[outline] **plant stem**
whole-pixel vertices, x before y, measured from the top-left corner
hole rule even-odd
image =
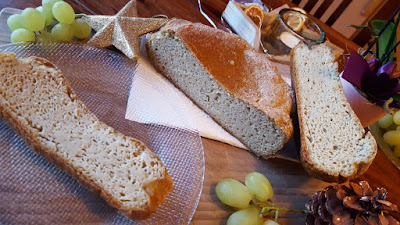
[[[267,211],[275,210],[276,211],[294,212],[298,213],[302,213],[306,214],[310,212],[311,211],[305,210],[297,210],[285,208],[276,207],[272,206],[268,207],[269,206],[262,208],[262,212]]]
[[[393,98],[391,97],[387,100],[386,100],[382,107],[383,107],[383,108],[388,114],[393,115],[393,110],[390,109],[389,105],[393,102]]]
[[[85,16],[87,15],[82,13],[80,14],[75,14],[75,18],[80,18],[84,16]]]
[[[297,210],[285,208],[282,208],[274,206],[264,206],[266,207],[262,207],[261,214],[262,214],[264,218],[264,216],[269,216],[272,218],[274,218],[275,222],[277,222],[279,214],[279,211],[291,212],[298,213],[307,214],[312,212],[308,210]],[[269,213],[272,211],[274,211],[274,214]]]
[[[357,29],[361,29],[368,28],[368,25],[354,25],[349,24],[345,25],[348,27],[352,27]]]

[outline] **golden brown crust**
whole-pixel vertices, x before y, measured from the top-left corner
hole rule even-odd
[[[275,122],[276,125],[285,136],[285,143],[290,139],[293,133],[293,126],[290,118],[290,114],[292,105],[292,91],[287,83],[283,80],[275,66],[270,62],[265,54],[258,53],[244,40],[236,35],[228,33],[197,23],[193,23],[183,20],[174,20],[160,30],[161,33],[175,33],[193,53],[198,60],[215,80],[230,93],[234,96],[253,106]],[[155,58],[150,55],[150,59]]]
[[[246,41],[236,35],[225,32],[215,29],[213,30],[208,27],[198,23],[194,23],[189,25],[173,27],[173,31],[179,36],[213,77],[227,90],[234,95],[261,110],[267,115],[272,118],[285,135],[289,138],[291,137],[293,130],[292,124],[289,116],[292,104],[291,97],[291,89],[281,77],[276,68],[268,59],[266,55],[257,53]],[[271,83],[261,83],[261,76],[268,76]]]
[[[81,184],[87,187],[93,193],[98,194],[112,206],[122,211],[129,211],[125,215],[131,219],[143,219],[148,218],[165,199],[167,194],[172,190],[172,180],[165,169],[163,179],[156,180],[156,184],[146,184],[152,188],[153,193],[148,193],[150,200],[148,208],[138,210],[126,209],[122,209],[121,203],[113,197],[111,193],[106,192],[102,187],[97,184],[87,176],[83,174],[78,170],[67,160],[54,153],[54,151],[39,143],[38,138],[39,135],[30,129],[26,129],[26,125],[16,117],[12,115],[11,109],[6,106],[6,102],[0,92],[0,98],[1,102],[0,107],[0,119],[3,121],[20,136],[30,149],[41,155],[58,168],[66,172]],[[30,63],[32,67],[36,64],[43,65],[49,68],[56,68],[52,63],[44,59],[36,57],[29,57],[31,58],[22,59],[21,62]],[[0,61],[5,58],[13,58],[15,61],[15,54],[11,53],[0,53]],[[75,92],[71,88],[62,74],[59,74],[65,79],[63,79],[65,87],[70,91],[71,95],[76,96]],[[75,97],[78,102],[84,109],[83,113],[90,113],[90,112],[79,99]],[[147,147],[139,141],[133,138],[128,138],[135,142],[140,143],[143,152]],[[108,126],[99,120],[99,126]],[[118,131],[114,130],[111,132],[119,133]],[[154,157],[161,161],[155,154]]]
[[[336,174],[330,174],[326,171],[322,170],[315,165],[312,161],[310,157],[310,153],[311,149],[308,149],[305,143],[307,142],[305,133],[304,132],[304,126],[307,122],[303,117],[304,113],[300,105],[304,104],[300,98],[296,97],[297,111],[299,125],[300,135],[300,160],[303,167],[307,173],[316,178],[327,182],[331,182],[342,183],[357,177],[364,173],[368,169],[372,162],[377,152],[377,145],[372,146],[373,152],[367,162],[362,162],[354,166],[356,167],[354,173],[349,176],[343,176],[340,173]],[[291,69],[292,79],[295,96],[299,93],[299,86],[297,80],[297,78],[299,75],[293,65],[294,63],[293,61],[291,64]],[[361,124],[358,118],[355,114],[353,110],[349,110],[349,112],[355,120],[358,120],[359,124],[358,128],[362,130],[364,129]],[[367,132],[365,136],[366,138],[374,140],[374,139],[370,132]],[[294,53],[295,49],[302,45],[297,45],[291,52],[291,59],[294,60]],[[337,94],[342,95],[346,98],[344,95],[344,92],[338,91]]]

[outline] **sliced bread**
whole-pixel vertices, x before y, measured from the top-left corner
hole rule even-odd
[[[372,162],[377,152],[377,145],[373,137],[370,132],[366,132],[351,107],[346,98],[342,87],[338,71],[338,67],[331,49],[325,45],[319,45],[309,49],[305,44],[296,46],[291,52],[292,62],[292,73],[297,105],[297,109],[299,121],[301,145],[301,161],[306,171],[317,178],[330,182],[342,182],[357,177],[366,171]]]
[[[129,218],[142,219],[148,217],[165,199],[167,194],[172,188],[172,180],[161,160],[140,141],[126,136],[101,122],[91,113],[77,97],[60,71],[50,62],[41,58],[33,57],[17,60],[13,53],[0,53],[0,118],[16,131],[33,151],[38,152],[51,162],[68,173],[95,193],[99,194],[112,206],[116,208]]]
[[[290,115],[292,100],[292,93],[290,88],[281,77],[272,63],[268,60],[266,55],[257,52],[244,40],[237,35],[224,32],[199,23],[193,23],[182,20],[173,20],[152,36],[147,45],[147,52],[150,60],[155,67],[181,90],[196,104],[212,117],[219,124],[238,139],[257,155],[267,158],[273,156],[291,138],[293,130]]]

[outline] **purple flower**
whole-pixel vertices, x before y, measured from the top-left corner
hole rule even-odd
[[[352,50],[346,66],[343,72],[342,78],[346,80],[352,84],[358,89],[365,93],[370,99],[380,105],[382,105],[392,96],[400,92],[400,83],[398,78],[393,78],[393,74],[397,66],[395,62],[390,62],[382,66],[381,66],[379,60],[375,59],[366,62],[359,54]],[[393,107],[400,108],[400,103],[395,101],[389,106]]]
[[[357,88],[361,90],[362,90],[362,80],[366,77],[373,77],[374,75],[373,71],[370,68],[368,63],[357,53],[353,50],[352,50],[348,59],[346,67],[344,69],[342,76],[343,78],[352,84]]]
[[[371,70],[373,71],[378,64],[379,64],[379,60],[375,58],[372,59],[367,62]]]
[[[378,69],[376,74],[378,75],[384,73],[389,74],[387,75],[392,76],[394,73],[396,69],[397,65],[395,62],[389,62],[384,65],[378,68]]]

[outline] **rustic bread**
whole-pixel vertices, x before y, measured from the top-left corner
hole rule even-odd
[[[1,119],[16,131],[33,151],[40,153],[51,162],[68,173],[95,193],[100,194],[109,204],[118,209],[127,217],[141,219],[148,217],[165,198],[167,194],[172,188],[172,181],[160,159],[141,142],[135,139],[128,137],[99,121],[82,103],[68,84],[61,72],[50,62],[41,58],[33,57],[23,59],[18,61],[13,53],[0,53],[0,99]]]
[[[182,20],[174,20],[153,35],[147,44],[147,51],[149,58],[154,66],[218,123],[237,138],[257,155],[267,158],[273,156],[292,136],[293,129],[290,117],[292,98],[291,89],[283,80],[265,54],[258,53],[244,40],[235,34],[231,34],[197,23],[192,23]]]
[[[322,45],[314,46],[311,51],[306,45],[302,44],[295,47],[292,51],[292,70],[293,80],[297,103],[297,108],[299,121],[301,145],[301,161],[306,171],[317,178],[330,182],[343,182],[358,176],[366,171],[376,155],[377,149],[377,145],[371,133],[364,130],[359,120],[352,109],[345,96],[341,83],[338,71],[338,67],[334,57],[329,47]]]

